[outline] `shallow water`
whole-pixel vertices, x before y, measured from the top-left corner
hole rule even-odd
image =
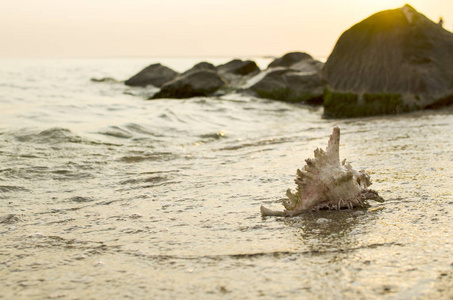
[[[0,299],[106,299],[110,298],[181,299],[209,298],[246,299],[304,298],[317,299],[420,299],[453,297],[453,186],[453,115],[451,110],[419,112],[400,116],[342,120],[323,120],[322,109],[232,95],[221,98],[143,101],[147,91],[128,88],[119,83],[90,83],[90,77],[113,77],[124,80],[155,60],[29,60],[1,61],[0,106]],[[287,188],[294,188],[295,172],[317,147],[325,148],[333,126],[341,127],[340,157],[347,158],[355,169],[365,169],[371,176],[373,187],[386,199],[386,203],[372,203],[369,209],[311,212],[292,218],[260,217],[259,205],[278,208]],[[168,65],[182,72],[198,60],[167,60]]]

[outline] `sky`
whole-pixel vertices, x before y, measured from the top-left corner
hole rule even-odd
[[[25,57],[42,57],[49,58],[72,57],[156,57],[279,56],[291,51],[304,51],[316,57],[328,57],[341,33],[370,15],[382,10],[398,8],[407,3],[436,23],[442,15],[445,29],[453,30],[453,0],[344,0],[340,1],[334,0],[0,0],[0,58]]]

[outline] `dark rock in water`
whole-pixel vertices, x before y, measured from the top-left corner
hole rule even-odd
[[[244,90],[251,91],[259,97],[290,102],[303,102],[309,104],[322,104],[325,84],[319,76],[323,63],[312,58],[309,54],[300,52],[288,53],[272,62],[267,69],[249,80],[243,87]]]
[[[208,62],[201,62],[195,65],[190,69],[181,74],[181,76],[187,75],[187,74],[196,72],[200,70],[206,70],[217,71],[216,67],[212,64]]]
[[[259,97],[290,102],[304,102],[308,104],[322,104],[325,85],[320,78],[317,72],[302,72],[287,68],[280,67],[278,68],[271,68],[261,73],[250,80],[245,87],[246,89],[255,92]]]
[[[301,61],[309,59],[313,59],[312,56],[306,53],[300,52],[290,52],[281,57],[276,59],[268,65],[268,68],[283,67],[289,67],[294,64]]]
[[[298,72],[313,73],[320,74],[321,71],[324,64],[322,62],[312,58],[308,58],[297,62],[291,65],[289,68],[293,70],[300,71]]]
[[[91,78],[90,80],[93,82],[102,83],[100,82],[115,83],[120,83],[121,81],[115,79],[110,77],[105,77],[103,78]]]
[[[163,98],[180,98],[178,99],[200,96],[207,96],[226,84],[226,81],[221,77],[214,70],[201,70],[190,72],[185,75],[177,77],[176,79],[163,85],[160,91],[154,95],[152,99]]]
[[[220,74],[223,75],[229,74],[240,75],[244,76],[252,73],[257,74],[260,70],[260,69],[256,63],[254,61],[248,60],[242,61],[244,60],[235,59],[225,64],[217,66],[217,69]]]
[[[147,67],[126,81],[125,80],[125,84],[129,86],[139,86],[143,87],[148,85],[152,85],[158,87],[160,87],[166,83],[174,79],[178,74],[178,73],[169,68],[158,63],[159,64],[154,64]]]
[[[329,88],[324,99],[325,117],[354,117],[384,114],[393,114],[422,109],[434,108],[453,104],[453,34],[419,13],[408,4],[399,9],[383,11],[375,14],[355,25],[343,33],[337,42],[322,71],[322,77],[328,82]]]

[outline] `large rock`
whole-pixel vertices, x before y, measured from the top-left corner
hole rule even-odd
[[[157,63],[158,64],[153,64],[147,67],[126,81],[125,80],[125,84],[129,86],[139,86],[143,87],[148,85],[152,85],[158,87],[160,87],[166,83],[174,79],[178,74],[178,73],[167,67]]]
[[[302,72],[289,68],[279,67],[277,68],[272,68],[262,72],[247,82],[243,89],[252,91],[260,97],[265,98],[290,102],[304,102],[308,104],[322,104],[325,85],[320,78],[317,72]]]
[[[211,70],[202,69],[200,70],[193,71],[178,77],[172,81],[165,84],[158,93],[153,96],[153,99],[162,98],[180,98],[178,99],[200,96],[207,96],[211,94],[221,87],[225,85],[226,81],[221,77],[215,71]]]
[[[312,56],[306,53],[300,52],[290,52],[281,57],[276,59],[269,64],[267,68],[284,67],[289,67],[301,61],[313,59]]]
[[[383,114],[392,114],[453,104],[453,34],[419,13],[408,4],[399,9],[383,11],[375,14],[355,25],[343,33],[337,42],[322,71],[322,75],[329,85],[329,90],[325,96],[324,102],[325,116],[330,117],[353,117]]]

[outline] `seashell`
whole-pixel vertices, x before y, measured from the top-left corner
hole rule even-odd
[[[368,188],[371,184],[370,176],[362,170],[358,171],[353,169],[351,165],[344,160],[340,163],[339,151],[340,133],[340,128],[335,127],[330,137],[326,151],[317,148],[314,152],[314,159],[305,159],[306,164],[302,170],[298,169],[295,181],[296,185],[296,192],[293,194],[289,188],[286,193],[287,199],[282,199],[282,203],[285,208],[283,211],[277,211],[261,206],[261,212],[263,216],[293,216],[308,210],[335,209],[362,207],[368,206],[367,200],[374,200],[378,202],[384,202],[383,198],[379,196],[377,192]]]

